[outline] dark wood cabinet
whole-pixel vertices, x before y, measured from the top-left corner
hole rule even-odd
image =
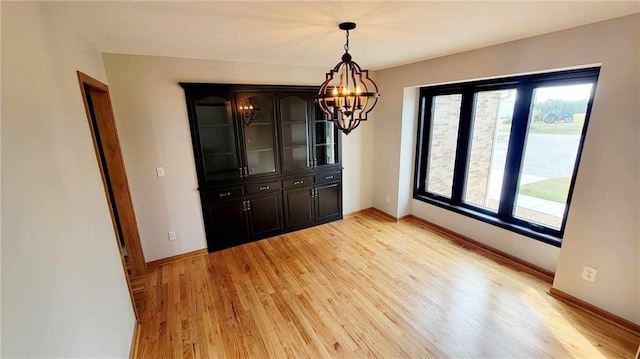
[[[215,95],[201,96],[191,102],[190,111],[197,120],[191,123],[193,133],[198,134],[193,138],[194,148],[198,153],[197,158],[203,180],[208,182],[219,181],[224,181],[238,177],[238,170],[241,166],[242,157],[239,151],[239,136],[233,114],[233,97],[230,91],[218,91]]]
[[[342,217],[342,199],[341,182],[335,182],[318,186],[315,191],[315,209],[316,221],[321,222],[326,222],[332,220],[338,219]]]
[[[227,248],[263,238],[342,218],[342,194],[340,154],[340,134],[331,121],[326,120],[314,101],[317,88],[294,86],[262,86],[180,83],[185,91],[209,252]],[[247,116],[241,109],[252,108],[251,116]]]
[[[241,189],[234,188],[215,191],[210,191],[202,194],[203,200],[203,211],[209,251],[219,250],[246,243],[254,239],[258,239],[281,233],[284,227],[282,217],[282,194],[280,190],[250,195],[235,195],[234,191],[242,193]]]
[[[238,126],[241,130],[243,143],[244,166],[245,166],[243,177],[257,177],[260,175],[279,174],[278,147],[276,132],[276,121],[274,103],[274,94],[269,92],[240,92],[236,94],[237,105],[250,104],[260,109],[251,123],[247,124],[240,115],[238,121]]]
[[[243,198],[235,198],[219,200],[212,198],[208,198],[203,194],[204,199],[202,202],[205,229],[207,236],[207,245],[210,252],[242,244],[246,242],[245,223],[244,213],[242,208]]]
[[[340,163],[339,152],[339,144],[340,136],[335,126],[332,122],[327,120],[323,112],[316,105],[314,113],[313,130],[314,141],[312,150],[313,162],[314,167],[319,168],[328,168]]]
[[[314,177],[305,177],[295,178],[286,183],[284,192],[285,210],[285,228],[292,230],[306,227],[315,223],[322,223],[342,218],[342,202],[341,179],[341,172],[328,172],[315,175]],[[296,182],[300,186],[295,186]]]
[[[302,92],[294,93],[281,93],[278,97],[278,107],[280,118],[280,125],[282,140],[282,160],[284,173],[295,173],[299,171],[309,169],[312,165],[310,149],[311,140],[310,129],[310,124],[311,108],[310,94]]]
[[[282,193],[280,191],[272,193],[248,197],[245,203],[245,212],[247,219],[248,236],[252,239],[258,239],[281,233],[283,229],[283,224],[281,211],[282,205]]]
[[[284,190],[285,212],[285,225],[287,229],[294,229],[307,227],[314,223],[314,203],[313,198],[314,192],[314,187],[305,187],[299,188]]]

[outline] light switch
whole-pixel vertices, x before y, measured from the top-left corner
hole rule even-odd
[[[165,177],[165,171],[164,167],[156,167],[157,178],[158,177]]]

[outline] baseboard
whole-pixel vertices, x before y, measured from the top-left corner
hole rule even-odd
[[[633,335],[637,336],[640,342],[640,325],[627,320],[607,311],[593,305],[566,293],[553,287],[551,287],[548,293],[553,297],[569,305],[586,312],[628,332]]]
[[[374,214],[385,218],[389,220],[397,222],[398,220],[399,219],[385,212],[374,207],[368,209],[368,213]]]
[[[494,259],[500,263],[505,264],[532,275],[545,281],[551,284],[555,274],[543,268],[507,253],[465,236],[418,217],[412,215],[408,218],[415,220],[432,229],[445,235],[450,239],[460,245],[466,248],[472,249],[487,257]]]
[[[138,356],[138,350],[140,341],[141,331],[141,326],[139,321],[136,321],[133,334],[132,337],[132,341],[131,345],[129,358],[132,359],[136,359]]]
[[[343,215],[343,219],[349,218],[363,214],[370,212],[373,208],[374,207],[370,207],[370,208],[363,209],[356,211],[350,212]]]
[[[149,271],[157,267],[173,262],[187,259],[208,254],[207,248],[202,249],[177,255],[170,257],[157,260],[153,261],[147,263],[147,270]]]
[[[397,222],[402,221],[408,219],[413,216],[410,214],[397,218],[385,212],[374,207],[370,207],[368,208],[348,213],[343,216],[344,219],[349,218],[363,214],[372,214],[377,215],[389,220]]]

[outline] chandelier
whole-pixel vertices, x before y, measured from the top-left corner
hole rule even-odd
[[[330,120],[341,130],[347,135],[359,125],[361,121],[366,121],[368,113],[374,108],[380,95],[376,84],[369,76],[368,70],[362,70],[356,62],[352,61],[352,57],[349,53],[349,31],[355,29],[356,24],[352,22],[344,22],[339,25],[340,29],[346,31],[346,42],[344,46],[345,53],[342,57],[342,61],[326,74],[326,79],[320,87],[316,100],[323,112],[330,116]]]

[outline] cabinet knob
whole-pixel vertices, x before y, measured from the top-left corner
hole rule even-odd
[[[304,181],[302,180],[298,180],[300,181],[294,181],[293,184],[295,185],[304,184]]]
[[[260,192],[261,191],[265,190],[269,190],[270,188],[270,186],[266,185],[268,186],[263,186],[259,187]]]

